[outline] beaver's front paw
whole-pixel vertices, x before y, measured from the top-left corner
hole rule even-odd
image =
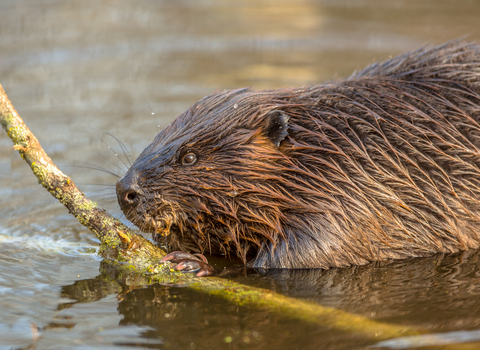
[[[166,255],[161,261],[164,262],[169,261],[177,264],[174,268],[179,271],[188,272],[196,272],[197,277],[212,275],[215,273],[215,269],[210,265],[209,266],[207,258],[201,254],[191,254],[183,252],[178,251],[174,251]]]

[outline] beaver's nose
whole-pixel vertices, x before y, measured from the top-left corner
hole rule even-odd
[[[128,173],[118,180],[116,184],[116,188],[117,198],[121,208],[124,211],[136,207],[140,201],[141,197],[143,193],[136,181],[136,174]]]

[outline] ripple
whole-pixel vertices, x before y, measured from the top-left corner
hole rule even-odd
[[[480,330],[473,331],[458,331],[425,335],[404,337],[397,338],[379,342],[371,347],[384,347],[392,349],[405,349],[415,347],[435,346],[442,345],[463,343],[470,342],[476,342],[480,341]]]
[[[92,245],[88,245],[82,242],[73,242],[65,239],[52,237],[52,236],[37,235],[29,236],[25,235],[19,236],[15,236],[3,234],[0,234],[0,247],[3,245],[7,246],[11,245],[25,249],[36,250],[52,254],[58,254],[66,256],[70,256],[89,255],[97,251],[98,247]],[[4,255],[0,253],[0,259],[16,259],[13,257]]]

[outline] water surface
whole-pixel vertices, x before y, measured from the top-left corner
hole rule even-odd
[[[120,217],[114,194],[115,176],[90,168],[103,168],[120,175],[126,168],[106,145],[119,149],[106,131],[124,141],[134,157],[150,142],[158,131],[200,98],[220,89],[252,86],[259,89],[310,84],[346,77],[367,64],[429,44],[438,44],[461,37],[480,41],[480,3],[476,1],[407,0],[403,1],[320,1],[308,0],[254,1],[188,0],[168,1],[118,1],[3,0],[0,4],[0,81],[16,108],[55,162],[91,197]],[[356,336],[298,321],[262,310],[239,306],[188,289],[157,285],[132,290],[126,285],[111,282],[100,269],[100,259],[93,253],[99,242],[42,188],[41,188],[4,133],[0,131],[0,349],[26,348],[34,344],[37,349],[153,349],[354,349],[373,344]],[[235,278],[240,282],[355,313],[383,322],[419,327],[433,333],[453,332],[454,342],[476,340],[465,335],[480,330],[479,263],[477,251],[460,254],[344,269],[257,272],[248,276]]]

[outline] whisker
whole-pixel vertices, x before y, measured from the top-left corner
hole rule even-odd
[[[116,185],[115,184],[107,183],[78,183],[77,181],[77,184],[84,186],[98,186],[107,187],[109,189],[115,189]]]
[[[133,163],[133,161],[130,153],[128,150],[128,149],[122,141],[112,134],[108,132],[103,132],[106,134],[115,139],[120,147],[125,157],[129,163],[130,168],[131,167]],[[125,163],[124,164],[125,166]]]
[[[111,150],[114,154],[121,162],[125,167],[128,171],[129,168],[123,160],[113,148],[98,134],[97,130],[94,130],[94,131],[100,139],[107,147],[110,151]],[[120,169],[121,169],[119,166],[110,161],[110,162],[116,166]],[[108,133],[103,131],[102,131],[103,133],[108,135]],[[109,160],[106,158],[105,158],[105,159]],[[112,136],[111,134],[110,136]]]
[[[159,129],[161,128],[160,124],[156,117],[154,112],[151,107],[148,101],[144,95],[138,87],[137,88],[139,92],[142,96],[147,104],[151,112],[152,116],[154,116],[154,120],[156,124]]]
[[[70,167],[76,168],[80,168],[96,170],[101,172],[106,173],[113,176],[120,178],[121,176],[114,172],[105,168],[95,165],[86,163],[88,164],[84,165],[74,165]],[[120,170],[121,170],[123,171],[124,170],[120,168]]]
[[[124,173],[125,171],[120,166],[116,164],[112,161],[106,157],[102,155],[101,156],[101,157],[110,163]],[[126,166],[124,162],[122,160],[122,163]],[[128,171],[128,166],[127,169]],[[119,177],[121,177],[120,175]],[[118,155],[117,156],[118,158]]]

